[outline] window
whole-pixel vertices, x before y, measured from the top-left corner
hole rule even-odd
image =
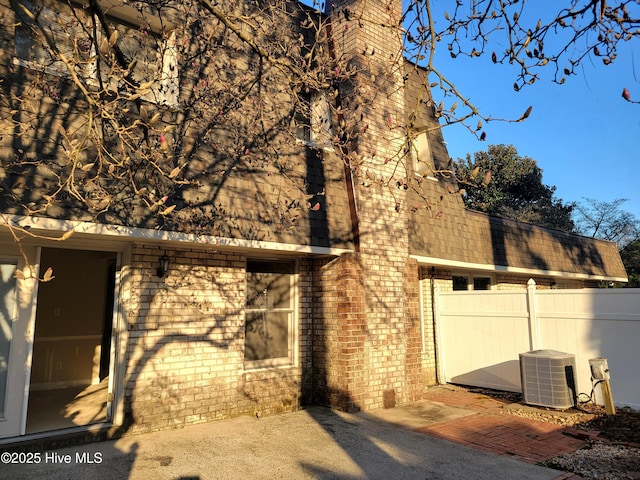
[[[433,158],[428,138],[427,132],[422,132],[413,139],[411,147],[411,151],[412,167],[415,175],[417,175],[435,180],[433,164]]]
[[[452,275],[453,291],[479,290],[491,290],[492,281],[491,277],[484,277],[459,274],[459,275]]]
[[[75,62],[78,72],[88,66],[91,61],[93,50],[89,35],[85,28],[88,18],[80,11],[75,14],[66,4],[61,4],[55,9],[47,4],[41,4],[33,0],[15,0],[14,9],[16,14],[15,39],[15,51],[18,63],[33,68],[42,69],[50,73],[62,75],[68,72],[68,68],[53,51],[51,46],[55,45],[59,52]]]
[[[308,105],[309,111],[305,114],[301,113],[296,116],[296,134],[298,141],[313,147],[324,148],[332,148],[333,128],[331,117],[331,110],[326,92],[314,92],[305,97],[303,102]]]
[[[121,88],[113,79],[121,77],[120,71],[114,75],[113,66],[97,54],[97,48],[107,40],[101,28],[93,27],[100,22],[90,17],[82,8],[71,8],[66,3],[51,1],[42,3],[35,0],[17,0],[14,9],[16,13],[15,44],[16,60],[18,64],[59,76],[68,75],[68,68],[52,48],[56,49],[73,63],[76,73],[82,74],[89,84],[98,84],[99,77],[104,82],[110,81],[110,88],[114,90]],[[177,52],[175,42],[175,33],[157,17],[146,17],[136,10],[124,5],[105,7],[110,28],[118,32],[117,45],[122,53],[128,66],[132,65],[130,79],[138,85],[154,80],[153,86],[142,96],[146,101],[174,106],[178,101]]]
[[[469,281],[468,277],[464,276],[455,276],[455,275],[452,277],[453,281],[453,290],[456,291],[465,291],[469,289]]]
[[[247,261],[245,344],[245,368],[253,368],[290,365],[295,364],[296,316],[296,279],[293,262]]]
[[[131,74],[131,79],[138,85],[155,79],[154,84],[142,98],[151,102],[170,105],[175,105],[178,101],[178,79],[175,37],[174,31],[165,34],[157,33],[144,26],[140,26],[136,29],[123,23],[118,23],[117,19],[111,19],[111,28],[118,31],[118,46],[129,64],[134,64]],[[108,77],[103,71],[102,76]],[[115,84],[113,88],[119,88]]]
[[[487,277],[474,277],[473,282],[473,289],[476,290],[490,290],[491,288],[491,278]]]

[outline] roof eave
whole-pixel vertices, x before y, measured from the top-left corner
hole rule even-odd
[[[416,255],[409,255],[417,261],[419,265],[430,266],[449,267],[455,269],[465,269],[489,272],[511,273],[516,274],[536,276],[548,276],[556,278],[583,280],[609,281],[620,282],[628,282],[628,277],[621,277],[587,273],[572,272],[560,271],[503,265],[497,265],[476,263]]]
[[[69,239],[83,237],[125,242],[146,242],[156,244],[165,244],[196,246],[203,248],[213,248],[219,250],[226,250],[288,254],[331,256],[337,256],[354,251],[349,249],[333,247],[284,243],[178,232],[86,222],[56,219],[41,217],[11,215],[6,215],[2,218],[8,224],[28,232],[36,239],[44,243],[48,241],[60,242],[62,235]],[[41,232],[45,235],[36,235]]]

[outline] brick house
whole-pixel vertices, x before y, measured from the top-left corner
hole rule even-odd
[[[69,170],[64,151],[51,149],[45,135],[68,135],[77,112],[92,108],[52,63],[45,71],[36,64],[45,54],[27,27],[31,19],[14,1],[2,0],[3,45],[14,45],[0,52],[3,136],[0,140],[3,222],[20,229],[2,228],[0,239],[3,308],[0,342],[0,438],[10,439],[64,429],[148,431],[246,414],[263,415],[294,411],[311,402],[354,412],[418,400],[424,388],[437,382],[430,295],[435,283],[449,289],[523,288],[532,276],[539,285],[577,288],[627,279],[618,252],[613,244],[466,211],[450,179],[428,173],[446,167],[449,159],[443,139],[420,78],[424,72],[402,59],[402,38],[384,25],[398,23],[399,3],[345,1],[337,2],[327,24],[331,58],[348,58],[355,72],[348,82],[337,82],[343,122],[367,121],[367,129],[348,143],[348,152],[364,159],[358,168],[346,168],[342,157],[302,132],[298,142],[284,142],[280,117],[288,99],[278,90],[278,70],[266,70],[264,114],[271,135],[262,146],[243,145],[239,156],[223,155],[197,135],[198,122],[207,123],[207,111],[198,112],[182,136],[170,139],[192,153],[182,173],[194,184],[171,192],[175,211],[152,215],[154,205],[141,201],[137,186],[114,190],[87,180],[95,167],[89,155],[107,155],[88,149],[77,173],[88,195],[102,188],[114,192],[107,204],[82,202],[62,191],[52,202],[46,195]],[[193,102],[202,79],[192,72],[174,84],[170,67],[157,94],[179,116],[186,101]],[[202,70],[225,71],[231,61],[252,72],[256,58],[237,49],[228,30],[216,44],[220,49]],[[127,49],[128,33],[144,12],[110,1],[105,10]],[[145,17],[146,34],[180,46],[180,30],[152,12]],[[72,14],[68,5],[49,0],[20,3],[54,26],[57,15]],[[214,133],[228,142],[249,126],[229,108]],[[296,34],[311,10],[288,4],[284,27]],[[35,71],[45,80],[31,83],[39,111],[15,101]],[[384,162],[406,148],[406,132],[394,126],[405,121],[414,127],[412,150],[402,162]],[[288,192],[287,205],[273,202],[274,195],[285,189],[288,181],[305,184],[304,194]],[[369,95],[374,99],[359,110],[349,99]],[[407,179],[390,189],[372,178]],[[33,121],[42,122],[23,132],[17,127]],[[41,282],[50,266],[56,279]],[[202,28],[195,21],[184,31]]]

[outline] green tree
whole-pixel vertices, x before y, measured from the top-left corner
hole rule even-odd
[[[554,196],[556,187],[545,185],[542,181],[542,170],[534,159],[520,156],[514,146],[498,145],[490,145],[487,151],[475,152],[473,158],[468,154],[465,160],[459,159],[453,165],[458,178],[467,179],[462,186],[466,186],[463,198],[468,208],[503,217],[570,232],[574,230],[572,215],[573,204],[567,204]]]

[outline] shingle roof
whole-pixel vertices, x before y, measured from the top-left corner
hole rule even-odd
[[[440,219],[423,214],[421,219],[414,216],[412,233],[411,254],[423,257],[437,258],[457,265],[461,263],[471,266],[494,266],[497,270],[504,266],[514,271],[523,270],[597,279],[618,280],[627,278],[617,247],[612,243],[488,215],[483,213],[453,208],[447,208],[443,205],[443,214]],[[458,200],[451,198],[453,204]]]
[[[408,208],[414,210],[410,219],[410,253],[425,260],[431,259],[441,264],[466,264],[470,267],[504,269],[527,271],[595,279],[620,280],[627,278],[617,247],[612,243],[496,217],[465,209],[461,196],[456,193],[458,186],[454,179],[439,176],[438,180],[423,179],[410,193]],[[408,120],[415,119],[415,126],[429,129],[429,140],[435,169],[448,169],[450,160],[442,134],[427,95],[419,92],[420,87],[424,88],[424,70],[407,62],[405,69],[407,81],[405,87],[405,98]],[[427,203],[431,208],[424,208]]]

